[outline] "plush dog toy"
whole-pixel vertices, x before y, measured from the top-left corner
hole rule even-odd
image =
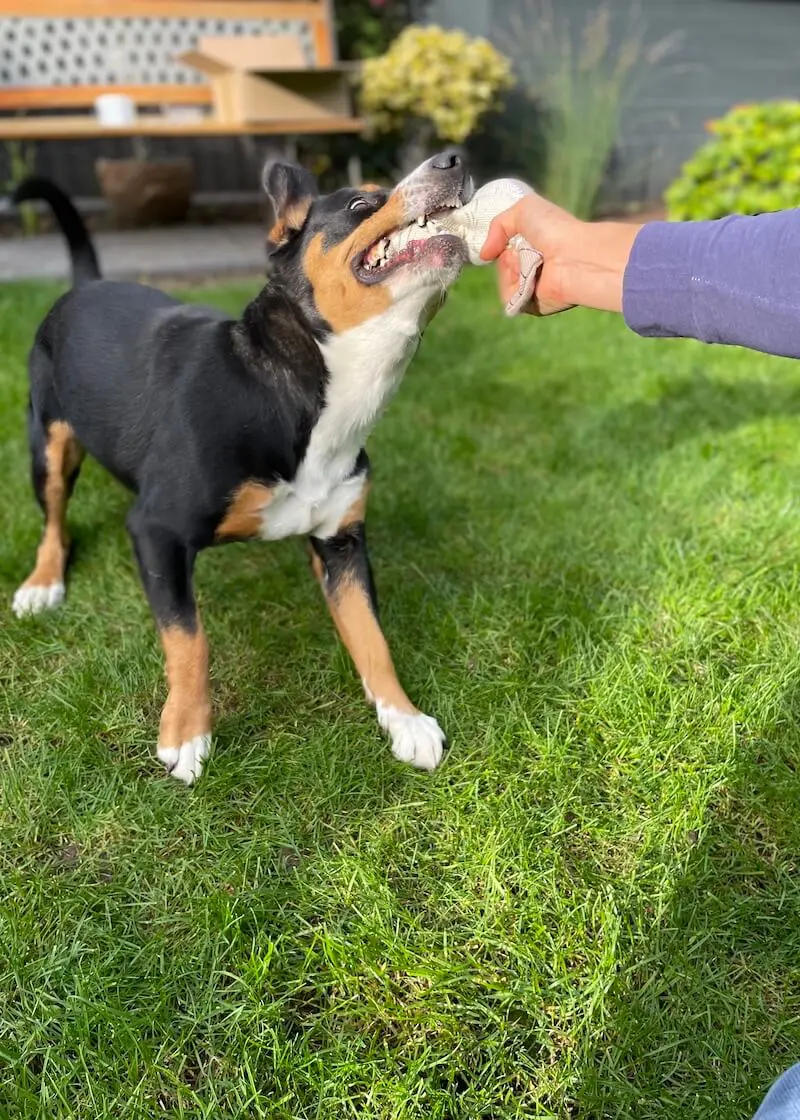
[[[496,216],[511,207],[522,198],[535,192],[528,185],[516,179],[504,178],[488,182],[476,192],[468,204],[436,217],[436,224],[444,231],[460,237],[468,248],[470,263],[477,265],[492,263],[481,259],[480,252],[487,238],[490,225]],[[531,246],[521,235],[515,235],[508,244],[518,253],[520,270],[519,288],[516,294],[506,305],[506,315],[511,316],[517,315],[530,301],[533,295],[538,272],[543,260],[542,254]]]

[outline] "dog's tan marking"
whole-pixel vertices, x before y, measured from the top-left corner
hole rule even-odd
[[[69,480],[81,463],[84,453],[77,441],[70,425],[63,421],[55,421],[48,428],[45,454],[46,472],[43,494],[45,509],[45,527],[38,549],[34,570],[21,587],[44,587],[63,582],[69,545],[65,517],[68,498]]]
[[[418,710],[410,701],[398,679],[387,643],[370,603],[366,589],[358,582],[346,579],[332,591],[326,585],[324,565],[318,555],[312,552],[312,568],[324,592],[334,624],[358,671],[370,699],[407,714],[417,714]],[[367,485],[341,521],[340,532],[364,522],[369,486]]]
[[[412,704],[398,680],[388,645],[370,605],[365,588],[353,581],[346,580],[331,594],[325,595],[334,624],[357,669],[370,698],[403,713],[417,714],[418,709]],[[325,591],[324,566],[318,557],[314,555],[312,563],[315,574]]]
[[[375,193],[384,191],[386,188],[374,183],[367,183],[360,186],[358,189],[366,193]]]
[[[368,499],[371,483],[367,480],[364,485],[361,493],[346,512],[339,527],[340,532],[363,523],[365,519]]]
[[[268,240],[274,248],[282,245],[288,238],[290,233],[299,231],[304,224],[313,201],[313,197],[309,196],[289,204],[282,213],[275,221],[268,234]]]
[[[209,734],[211,729],[211,713],[208,676],[208,644],[199,620],[197,630],[193,633],[176,626],[166,627],[159,632],[165,657],[168,697],[161,714],[159,747],[179,747],[198,736]]]
[[[274,495],[271,488],[260,483],[246,482],[236,490],[228,506],[224,517],[217,528],[215,535],[217,539],[227,539],[244,540],[259,536],[262,522],[262,512]]]
[[[323,234],[319,234],[312,241],[306,253],[304,265],[306,274],[312,286],[317,309],[336,334],[340,334],[378,316],[389,309],[392,303],[392,295],[384,284],[369,286],[359,283],[350,268],[351,256],[343,254],[341,246],[334,246],[326,252],[324,248]]]
[[[341,333],[378,316],[392,305],[392,296],[386,284],[367,285],[359,283],[352,271],[352,261],[381,237],[406,224],[408,210],[406,200],[401,192],[395,191],[383,207],[366,220],[345,240],[326,248],[323,232],[316,235],[310,243],[305,254],[304,269],[313,289],[317,308],[336,333]]]

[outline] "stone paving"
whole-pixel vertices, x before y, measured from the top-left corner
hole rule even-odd
[[[196,278],[229,274],[263,274],[265,267],[264,227],[259,225],[229,224],[225,225],[186,225],[153,229],[93,233],[104,276],[117,279],[127,279],[189,276]],[[69,276],[69,261],[64,240],[59,234],[44,234],[31,237],[0,240],[0,281],[31,279],[67,280]]]

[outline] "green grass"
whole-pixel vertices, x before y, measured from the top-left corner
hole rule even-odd
[[[617,320],[579,311],[544,322],[505,322],[495,303],[491,275],[477,271],[461,280],[371,443],[375,479],[369,529],[386,630],[409,694],[447,728],[452,748],[441,771],[427,777],[392,761],[312,581],[301,542],[232,546],[201,557],[197,585],[211,647],[217,754],[193,791],[163,777],[152,754],[163,690],[159,650],[122,524],[129,497],[96,467],[86,467],[70,510],[76,548],[67,606],[47,618],[17,622],[6,608],[0,632],[0,1116],[12,1118],[254,1117],[383,1120],[523,1117],[742,1120],[752,1114],[769,1083],[800,1055],[800,577],[800,366],[747,353],[634,339]],[[55,289],[18,285],[0,289],[0,594],[6,604],[33,559],[40,519],[29,490],[24,427],[24,353]],[[248,293],[241,286],[201,294],[235,311]]]

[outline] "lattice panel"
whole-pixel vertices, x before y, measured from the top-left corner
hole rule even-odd
[[[200,37],[246,35],[266,36],[291,34],[300,39],[309,66],[315,63],[312,29],[306,21],[255,21],[226,19],[134,18],[95,18],[79,19],[0,17],[0,84],[19,87],[188,84],[205,82],[206,77],[175,61],[175,56],[195,47]]]

